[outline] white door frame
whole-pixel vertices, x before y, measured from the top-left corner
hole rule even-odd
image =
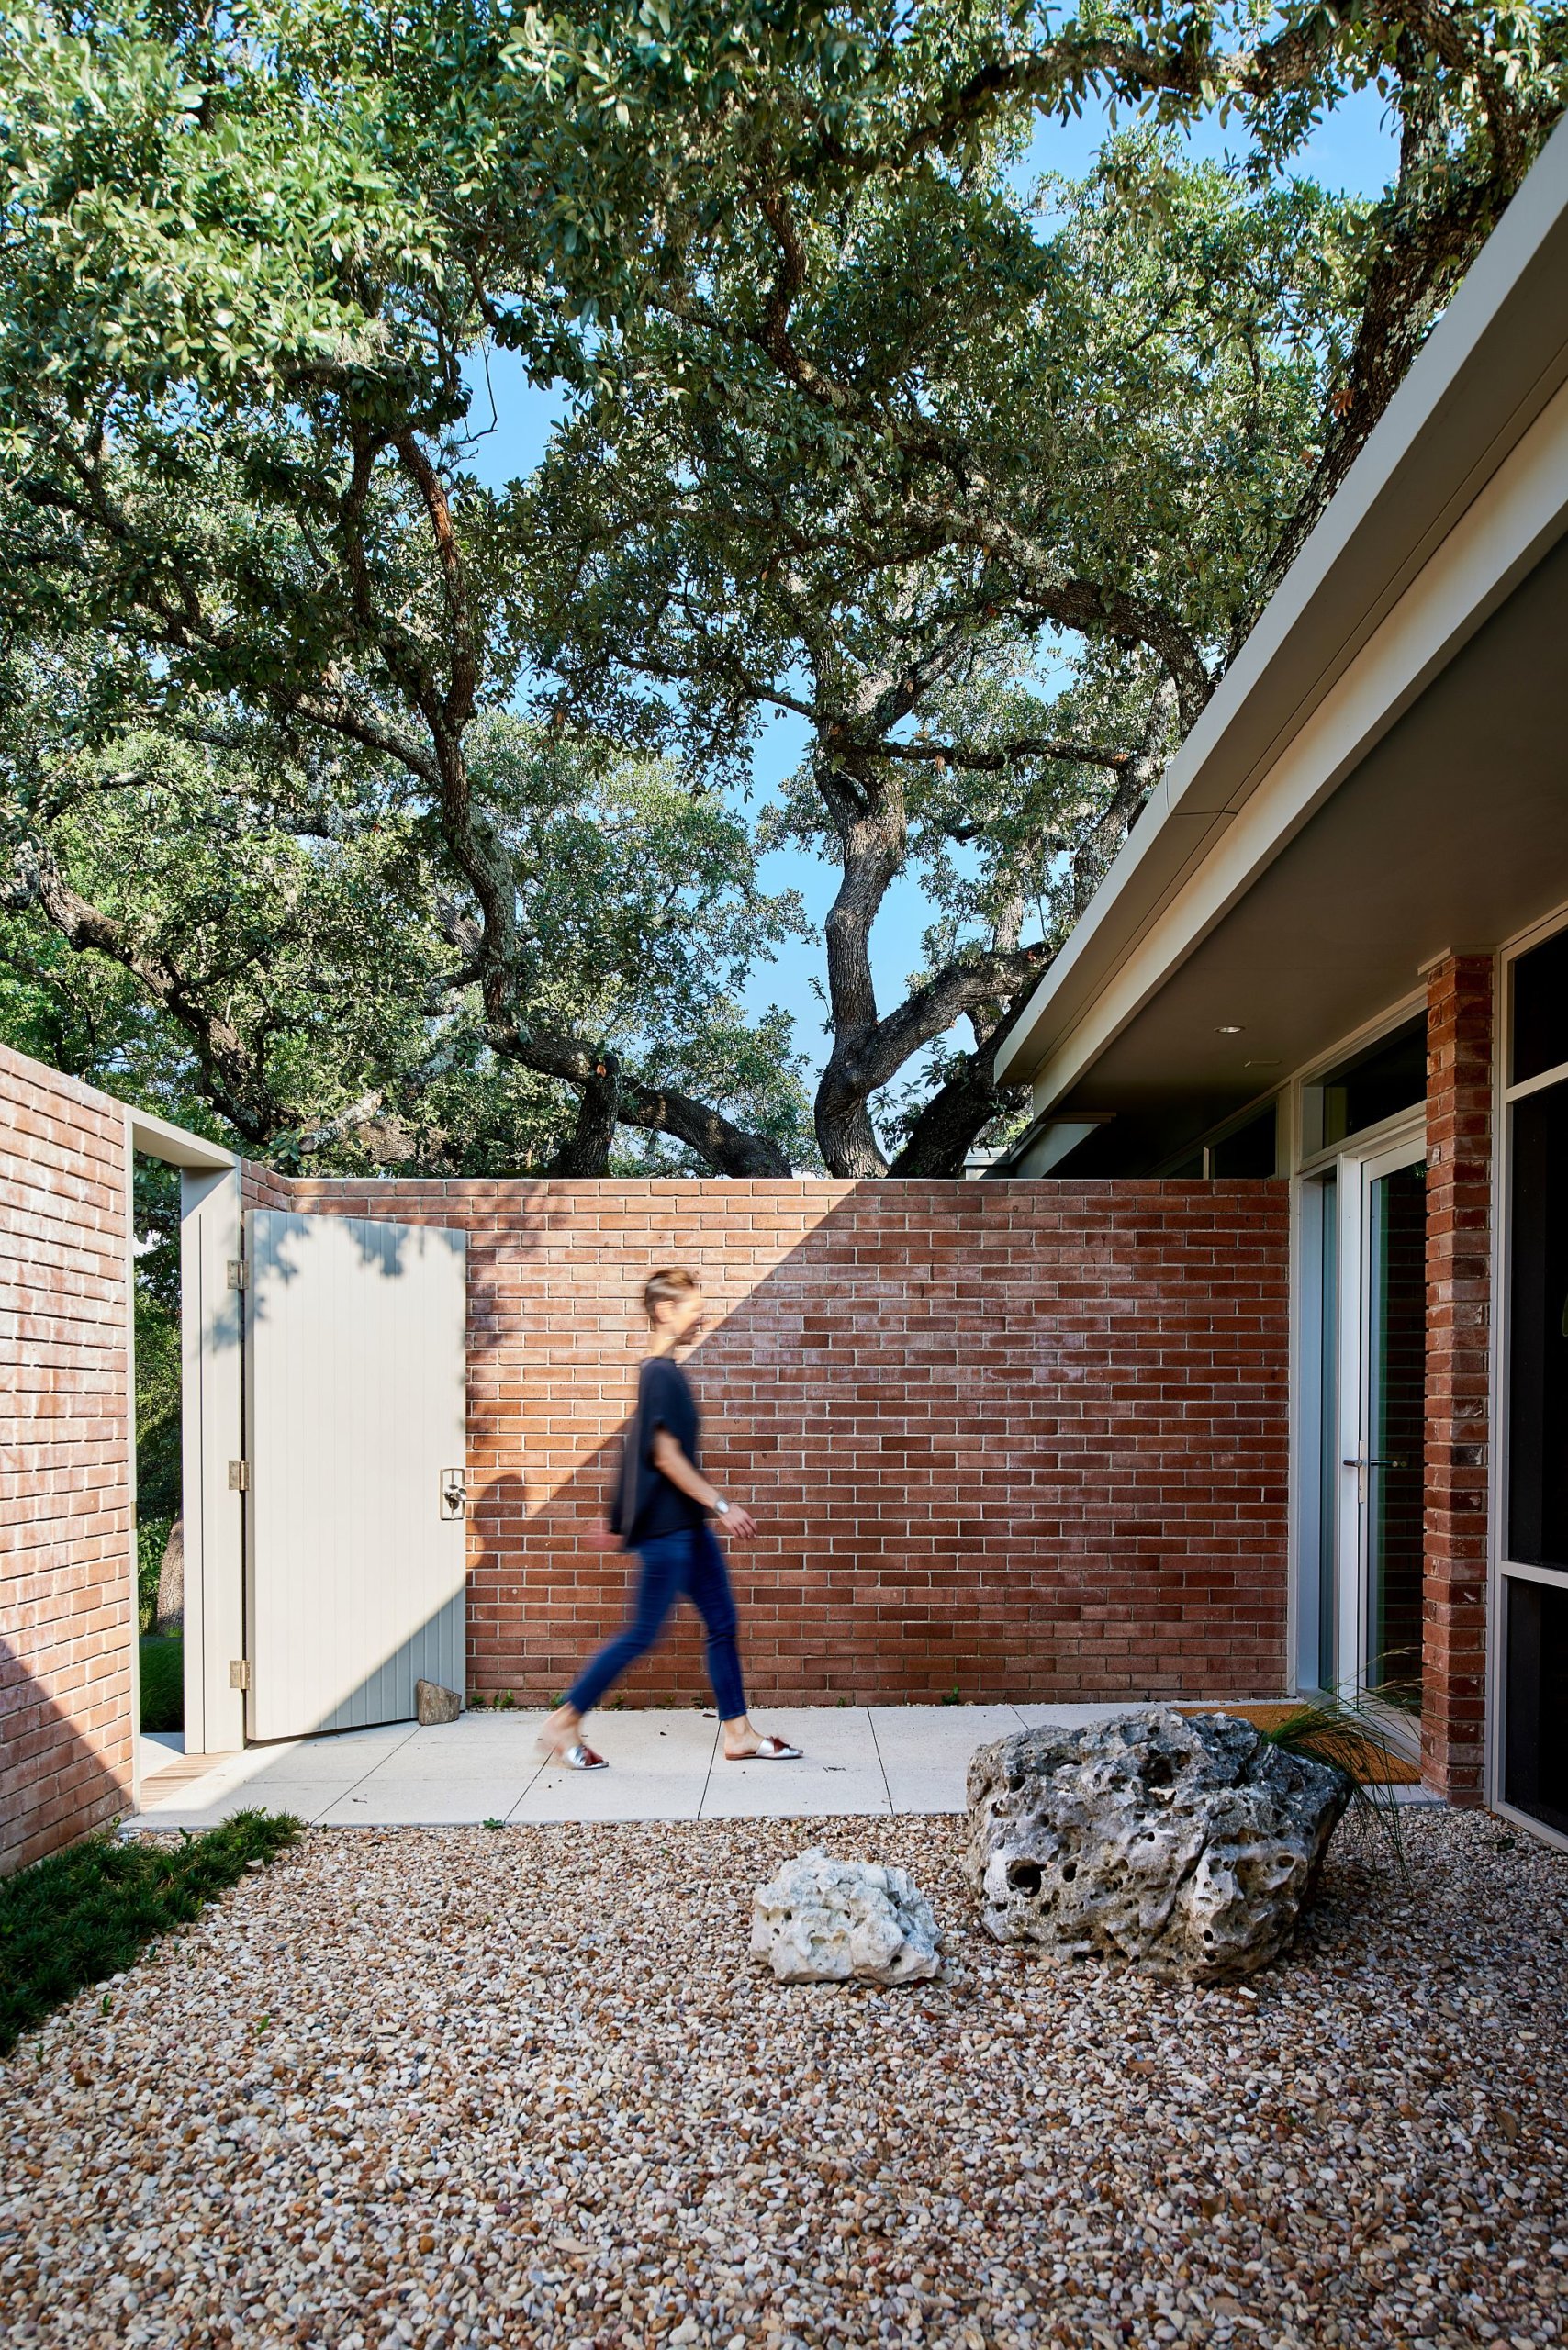
[[[1507,1691],[1506,1651],[1508,1590],[1515,1582],[1533,1582],[1561,1590],[1568,1587],[1568,1570],[1512,1561],[1508,1556],[1506,1488],[1510,1466],[1509,1375],[1512,1333],[1512,1111],[1516,1102],[1568,1080],[1568,1065],[1559,1065],[1517,1085],[1508,1081],[1512,1060],[1512,965],[1518,957],[1561,930],[1568,917],[1564,905],[1506,945],[1497,955],[1495,970],[1492,1200],[1492,1303],[1489,1380],[1488,1567],[1485,1793],[1489,1807],[1543,1842],[1568,1852],[1568,1836],[1508,1802],[1505,1794],[1504,1750]]]
[[[125,1112],[128,1361],[128,1458],[132,1503],[129,1561],[131,1643],[130,1704],[134,1801],[140,1809],[140,1665],[135,1493],[136,1410],[134,1341],[134,1158],[139,1153],[179,1170],[181,1176],[182,1512],[185,1555],[185,1735],[186,1753],[232,1751],[242,1743],[242,1696],[227,1689],[227,1658],[243,1653],[233,1635],[241,1605],[241,1496],[227,1490],[227,1460],[241,1450],[238,1324],[226,1290],[228,1262],[240,1254],[240,1163],[232,1152],[142,1109],[131,1107]]]
[[[1335,1431],[1337,1476],[1335,1655],[1338,1683],[1365,1703],[1371,1550],[1371,1451],[1372,1333],[1371,1185],[1379,1180],[1424,1159],[1427,1148],[1423,1111],[1407,1122],[1395,1139],[1383,1136],[1370,1147],[1346,1148],[1338,1154],[1338,1426]],[[1415,1746],[1414,1729],[1394,1707],[1387,1708],[1391,1727],[1402,1732],[1401,1742]]]

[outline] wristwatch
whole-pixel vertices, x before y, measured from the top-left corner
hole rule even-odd
[[[727,1500],[720,1498],[714,1505],[714,1515],[722,1517],[729,1514],[731,1505]]]

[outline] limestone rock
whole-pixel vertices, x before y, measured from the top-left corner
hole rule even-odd
[[[979,1750],[969,1765],[966,1870],[991,1936],[1056,1958],[1096,1956],[1123,1960],[1156,1975],[1211,1983],[1247,1975],[1272,1961],[1285,1946],[1316,1882],[1328,1841],[1350,1799],[1346,1781],[1326,1764],[1282,1751],[1246,1721],[1219,1713],[1190,1716],[1151,1708],[1081,1729],[1042,1726]]]
[[[416,1716],[420,1726],[434,1726],[456,1722],[465,1707],[461,1694],[422,1678],[416,1681]]]
[[[754,1896],[750,1954],[760,1964],[771,1964],[775,1977],[784,1982],[842,1981],[856,1977],[893,1985],[927,1978],[938,1973],[941,1935],[933,1909],[907,1872],[898,1867],[837,1861],[815,1848],[788,1863]]]

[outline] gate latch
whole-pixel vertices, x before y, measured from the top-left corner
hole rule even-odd
[[[442,1471],[440,1493],[440,1514],[442,1520],[462,1519],[465,1514],[465,1472],[461,1469]]]

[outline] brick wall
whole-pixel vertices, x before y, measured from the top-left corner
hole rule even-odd
[[[131,1638],[124,1115],[118,1105],[0,1046],[0,1873],[20,1865],[131,1806]]]
[[[293,1182],[249,1169],[249,1203],[462,1226],[469,1236],[470,1683],[536,1701],[556,1694],[622,1611],[626,1565],[583,1545],[608,1483],[642,1337],[636,1292],[656,1263],[700,1268],[717,1317],[689,1365],[707,1414],[707,1468],[763,1520],[761,1539],[732,1550],[750,1692],[758,1702],[1019,1698],[1268,1694],[1283,1687],[1286,1593],[1287,1201],[1282,1184],[890,1181]],[[625,1686],[630,1699],[706,1697],[695,1630],[685,1628]]]
[[[1484,1768],[1492,1150],[1492,1071],[1493,967],[1490,956],[1447,957],[1428,973],[1428,1325],[1422,1745],[1425,1780],[1451,1801],[1477,1805],[1483,1798]]]

